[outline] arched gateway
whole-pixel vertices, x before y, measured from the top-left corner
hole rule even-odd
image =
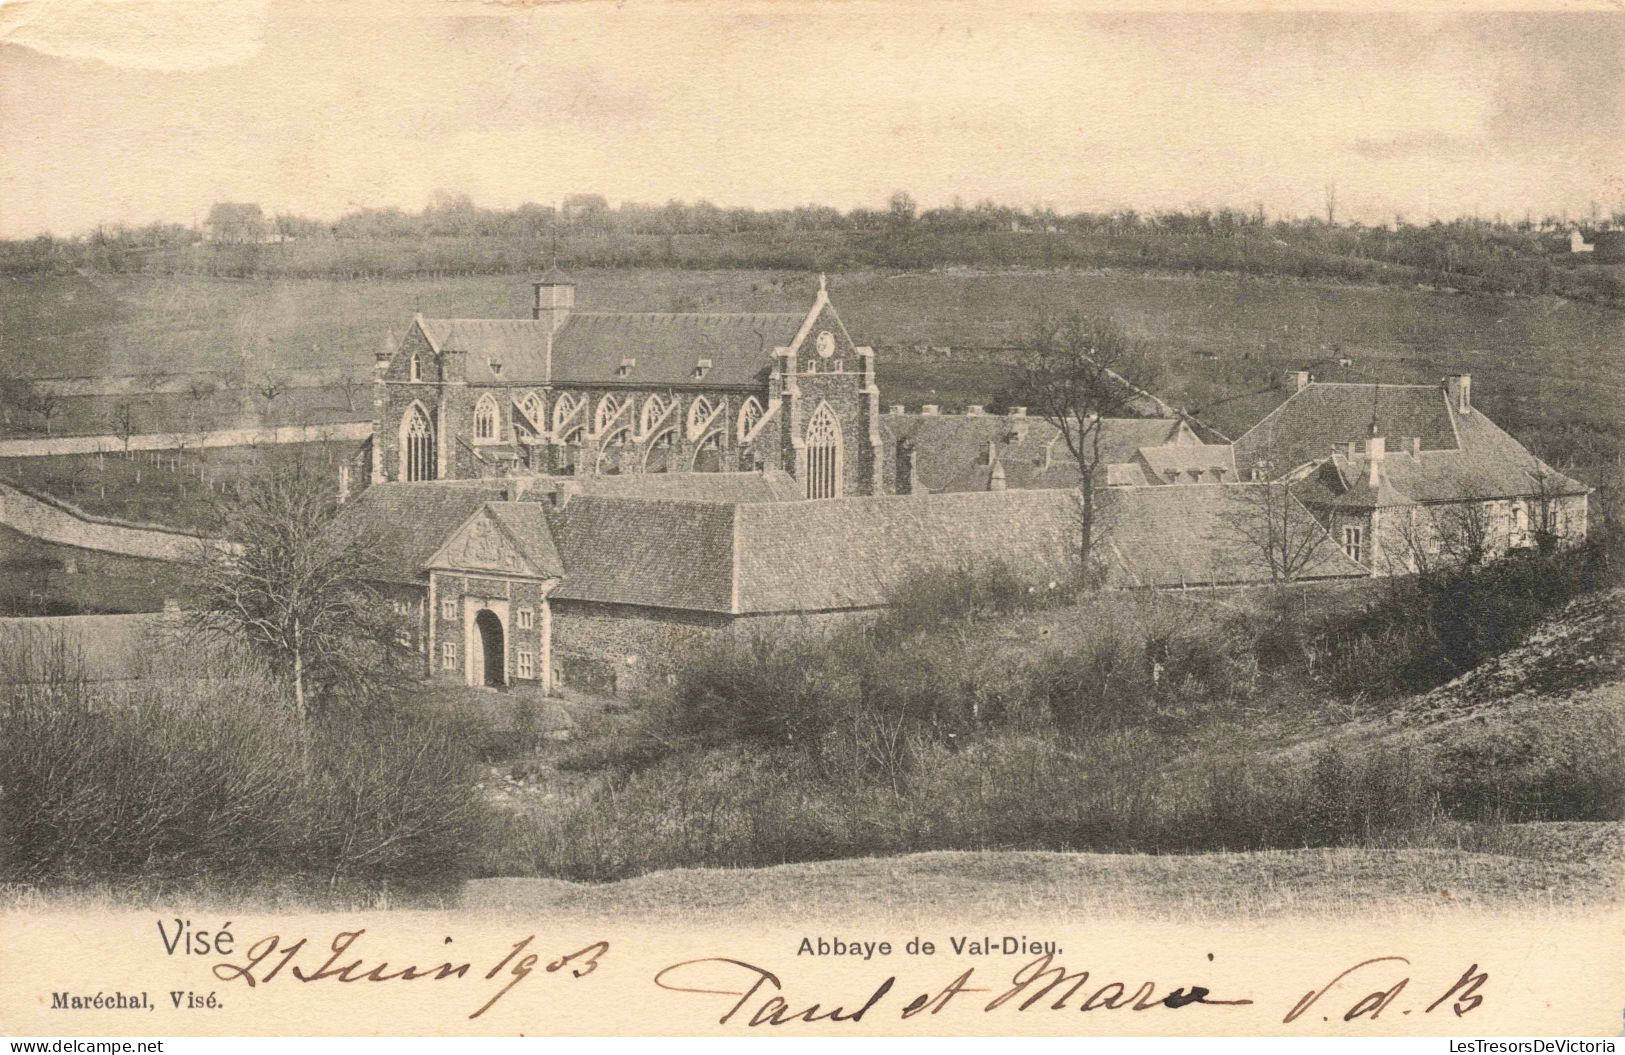
[[[475,621],[479,648],[478,653],[480,668],[477,683],[492,687],[506,686],[506,654],[503,625],[501,619],[489,609],[482,609],[476,614]]]

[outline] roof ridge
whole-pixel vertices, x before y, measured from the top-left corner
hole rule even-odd
[[[744,317],[777,316],[788,318],[801,318],[801,313],[796,312],[748,311],[720,312],[666,312],[646,311],[642,312],[624,311],[617,312],[607,311],[571,311],[570,317],[582,316],[595,318],[608,317],[612,318],[623,317],[672,318],[703,317]]]
[[[1365,382],[1347,381],[1311,381],[1306,387],[1320,386],[1325,387],[1339,386],[1344,387],[1377,387],[1427,389],[1439,389],[1439,385],[1426,383]]]

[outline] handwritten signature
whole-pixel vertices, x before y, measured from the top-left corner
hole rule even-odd
[[[1019,967],[1009,979],[987,986],[971,984],[978,979],[977,968],[967,969],[940,988],[920,993],[902,1005],[897,1014],[905,1020],[921,1014],[937,1015],[953,1004],[981,1003],[981,1012],[1042,1010],[1061,1011],[1125,1010],[1134,1012],[1178,1010],[1194,1006],[1252,1006],[1252,998],[1215,996],[1211,989],[1196,984],[1162,988],[1150,979],[1139,983],[1093,978],[1088,970],[1070,972],[1048,953]],[[735,959],[714,957],[683,961],[664,968],[654,976],[655,985],[670,991],[729,998],[717,1021],[756,1027],[821,1022],[858,1022],[885,1002],[897,985],[897,975],[885,977],[860,1004],[827,1006],[825,1002],[793,1003],[783,993],[785,985],[779,976],[766,968]],[[1343,1007],[1342,1001],[1364,988],[1353,981],[1355,974],[1369,979],[1375,966],[1410,963],[1399,955],[1368,959],[1338,973],[1327,984],[1303,994],[1281,1020],[1290,1024],[1326,999],[1328,1007]],[[1484,1002],[1478,991],[1489,978],[1475,963],[1423,1010],[1428,1014],[1448,1004],[1458,1017],[1471,1011]],[[1342,1021],[1377,1020],[1410,984],[1410,977],[1401,977],[1378,989],[1358,995],[1342,1012]]]
[[[947,982],[906,999],[895,974],[885,977],[858,1002],[792,999],[780,975],[763,966],[728,957],[691,958],[660,969],[652,979],[659,989],[711,999],[718,1024],[775,1027],[799,1023],[860,1023],[871,1013],[897,1015],[904,1020],[964,1006],[981,1012],[1074,1011],[1168,1012],[1197,1007],[1219,1008],[1255,1005],[1251,997],[1218,994],[1199,983],[1164,987],[1152,980],[1134,981],[1100,977],[1087,970],[1071,971],[1051,951],[1021,965],[1008,978],[989,968],[969,967]],[[481,980],[493,991],[467,1018],[479,1019],[540,966],[545,972],[580,979],[595,973],[610,950],[610,942],[601,940],[547,960],[532,949],[534,933],[516,941],[485,971],[476,969],[477,958],[447,958],[433,965],[393,963],[356,952],[366,932],[365,928],[337,932],[323,949],[302,937],[286,943],[280,935],[267,935],[245,950],[240,959],[217,963],[211,969],[217,980],[255,988],[284,978],[301,984]],[[1400,1001],[1412,984],[1406,957],[1390,955],[1365,959],[1333,975],[1325,984],[1309,989],[1288,1008],[1280,1021],[1290,1025],[1313,1011],[1326,1021],[1338,1014],[1343,1022],[1377,1021],[1384,1015],[1431,1014],[1445,1007],[1459,1018],[1482,1005],[1489,974],[1474,962],[1447,988],[1416,986],[1430,1002]]]

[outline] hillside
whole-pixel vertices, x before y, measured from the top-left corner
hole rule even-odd
[[[999,369],[963,361],[973,348],[1016,341],[1043,311],[1106,310],[1164,361],[1163,392],[1232,435],[1248,425],[1279,396],[1265,391],[1282,369],[1313,363],[1321,376],[1430,382],[1451,371],[1472,371],[1479,405],[1513,432],[1575,432],[1588,440],[1625,431],[1625,385],[1618,380],[1619,350],[1625,346],[1625,311],[1552,297],[1519,297],[1231,274],[1111,270],[863,271],[832,275],[829,284],[846,323],[860,339],[888,350],[926,345],[957,350],[921,358],[890,354],[879,358],[883,402],[939,402],[946,407],[994,401],[1003,376]],[[6,369],[25,376],[148,375],[141,388],[160,387],[160,373],[213,371],[223,388],[253,386],[269,374],[306,385],[319,379],[294,374],[343,367],[362,380],[385,334],[399,336],[415,312],[451,316],[519,316],[529,313],[528,277],[522,273],[425,279],[325,280],[242,280],[185,276],[109,275],[12,276],[0,283],[0,350]],[[579,271],[577,304],[601,309],[795,311],[811,303],[817,276],[802,272],[599,269]],[[328,381],[321,395],[294,397],[325,417],[365,415],[366,405]],[[107,419],[117,399],[83,394],[84,407],[64,407],[63,418]],[[158,418],[192,404],[173,391],[142,412]],[[255,406],[255,400],[225,397],[217,416],[230,419]],[[1354,359],[1349,369],[1334,365],[1338,356]]]

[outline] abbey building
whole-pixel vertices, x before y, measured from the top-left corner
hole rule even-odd
[[[535,302],[530,319],[453,319],[416,317],[401,344],[380,359],[372,460],[372,481],[458,480],[531,474],[597,476],[682,472],[781,472],[795,479],[806,499],[876,494],[883,462],[873,350],[852,341],[822,286],[807,313],[624,313],[575,310],[575,285],[554,271],[534,282]]]

